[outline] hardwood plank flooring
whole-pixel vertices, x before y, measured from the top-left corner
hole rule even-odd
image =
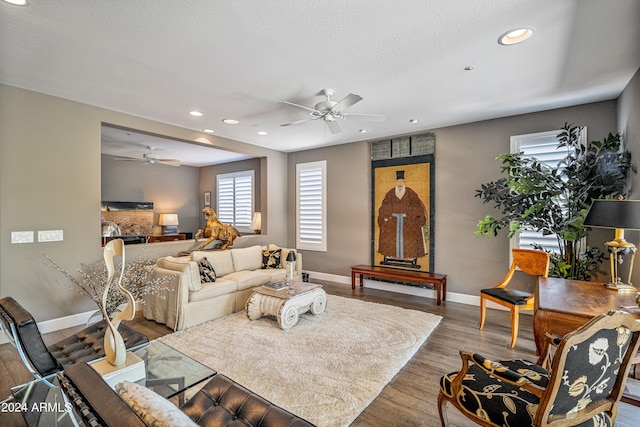
[[[316,281],[322,284],[327,292],[335,295],[429,312],[443,316],[443,320],[423,346],[357,419],[352,423],[352,427],[411,427],[430,427],[439,425],[437,398],[440,376],[460,368],[459,350],[465,349],[483,354],[491,358],[501,359],[522,358],[535,361],[535,345],[533,339],[531,316],[522,315],[518,340],[515,349],[509,348],[510,334],[509,315],[506,311],[489,310],[484,331],[478,331],[479,307],[449,302],[437,306],[434,299],[424,298],[367,288],[357,288],[352,291],[350,285],[321,281]],[[23,365],[17,353],[10,344],[2,344],[0,348],[0,397],[8,396],[11,387],[28,381],[31,376]],[[172,332],[169,328],[139,317],[127,324],[152,339]],[[616,427],[635,427],[640,416],[640,408],[620,402]],[[464,427],[476,425],[450,406],[448,412],[450,427]],[[21,418],[0,413],[0,426],[25,426]],[[45,342],[52,343],[73,332],[73,330],[44,335]]]

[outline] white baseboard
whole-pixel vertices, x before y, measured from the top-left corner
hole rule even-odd
[[[397,284],[383,281],[365,279],[363,283],[365,287],[375,289],[429,298],[436,299],[436,291],[431,289]],[[38,328],[42,334],[86,324],[95,311],[89,311],[54,319],[38,322]],[[446,301],[465,304],[479,307],[479,296],[465,294],[452,292],[447,292]],[[312,279],[324,280],[351,285],[351,278],[346,276],[337,275],[319,272],[307,271]],[[489,301],[487,307],[494,309],[505,310],[507,309]],[[532,314],[524,311],[523,314]],[[0,344],[2,339],[0,335]]]
[[[37,324],[41,334],[47,333],[77,326],[86,325],[89,320],[96,312],[94,309],[93,311],[85,312],[39,322]]]
[[[376,289],[428,298],[436,299],[436,291],[431,289],[424,288],[416,286],[404,285],[377,280],[373,280],[365,279],[363,283],[366,288]],[[446,301],[465,304],[479,307],[480,303],[479,296],[465,294],[446,291]],[[311,279],[315,279],[324,280],[351,285],[351,278],[346,276],[330,274],[320,272],[308,271]],[[488,301],[487,308],[502,310],[507,310],[506,308]],[[529,312],[523,311],[524,314],[533,314]]]

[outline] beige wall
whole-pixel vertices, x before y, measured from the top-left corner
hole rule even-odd
[[[269,189],[269,203],[263,202],[263,209],[268,208],[269,223],[269,236],[240,238],[238,247],[268,240],[283,244],[287,239],[286,220],[287,199],[286,154],[157,122],[0,84],[0,296],[11,295],[19,301],[40,321],[96,309],[90,301],[56,282],[61,276],[47,265],[42,253],[48,254],[71,273],[82,263],[91,263],[101,258],[100,233],[101,172],[100,127],[105,123],[189,141],[196,141],[266,159],[261,172],[263,192]],[[64,242],[18,244],[10,244],[11,231],[32,231],[62,229],[64,233]],[[189,243],[177,244],[149,244],[145,254],[150,257],[175,253]],[[128,248],[127,257],[135,256],[140,248]]]
[[[448,291],[476,296],[481,288],[498,283],[508,268],[508,240],[505,232],[494,238],[475,238],[474,233],[478,219],[493,211],[474,196],[481,183],[499,178],[499,164],[494,158],[500,153],[510,151],[510,136],[558,129],[566,122],[588,126],[588,138],[599,139],[616,130],[616,101],[609,101],[573,107],[431,130],[436,136],[435,175],[435,215],[434,224],[435,246],[435,272],[448,274]],[[304,269],[346,276],[350,276],[350,265],[370,262],[371,221],[370,181],[371,177],[369,142],[363,142],[292,153],[289,157],[289,175],[294,177],[296,163],[327,159],[328,249],[327,253],[304,251]],[[290,198],[288,211],[291,218],[295,218],[295,197]],[[289,225],[290,244],[294,244],[295,232],[294,224]],[[293,178],[288,188],[291,195],[295,194],[295,182]]]

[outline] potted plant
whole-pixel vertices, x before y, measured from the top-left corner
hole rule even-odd
[[[597,248],[583,247],[582,243],[591,229],[583,227],[583,222],[592,200],[626,196],[627,179],[631,171],[636,172],[636,167],[631,161],[631,154],[621,146],[620,134],[610,134],[602,141],[593,141],[583,144],[580,140],[581,127],[565,123],[558,137],[559,148],[566,147],[569,153],[553,168],[532,157],[527,157],[522,154],[504,153],[498,156],[501,166],[502,178],[481,185],[475,194],[486,203],[491,203],[501,212],[499,218],[489,214],[477,222],[476,236],[494,236],[504,228],[508,229],[510,238],[522,227],[548,235],[555,234],[558,240],[559,253],[551,253],[550,276],[587,281],[604,256]],[[536,249],[541,249],[541,245],[534,245]]]

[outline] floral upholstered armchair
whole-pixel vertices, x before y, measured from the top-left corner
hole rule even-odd
[[[558,343],[549,371],[539,364],[548,359],[548,355],[542,355],[537,363],[521,360],[493,362],[477,354],[461,351],[463,366],[462,370],[441,377],[438,403],[442,427],[447,425],[446,405],[448,401],[470,419],[483,426],[613,426],[617,411],[617,406],[623,393],[631,362],[640,344],[640,321],[632,314],[612,311],[608,314],[599,315],[583,326],[567,335]]]

